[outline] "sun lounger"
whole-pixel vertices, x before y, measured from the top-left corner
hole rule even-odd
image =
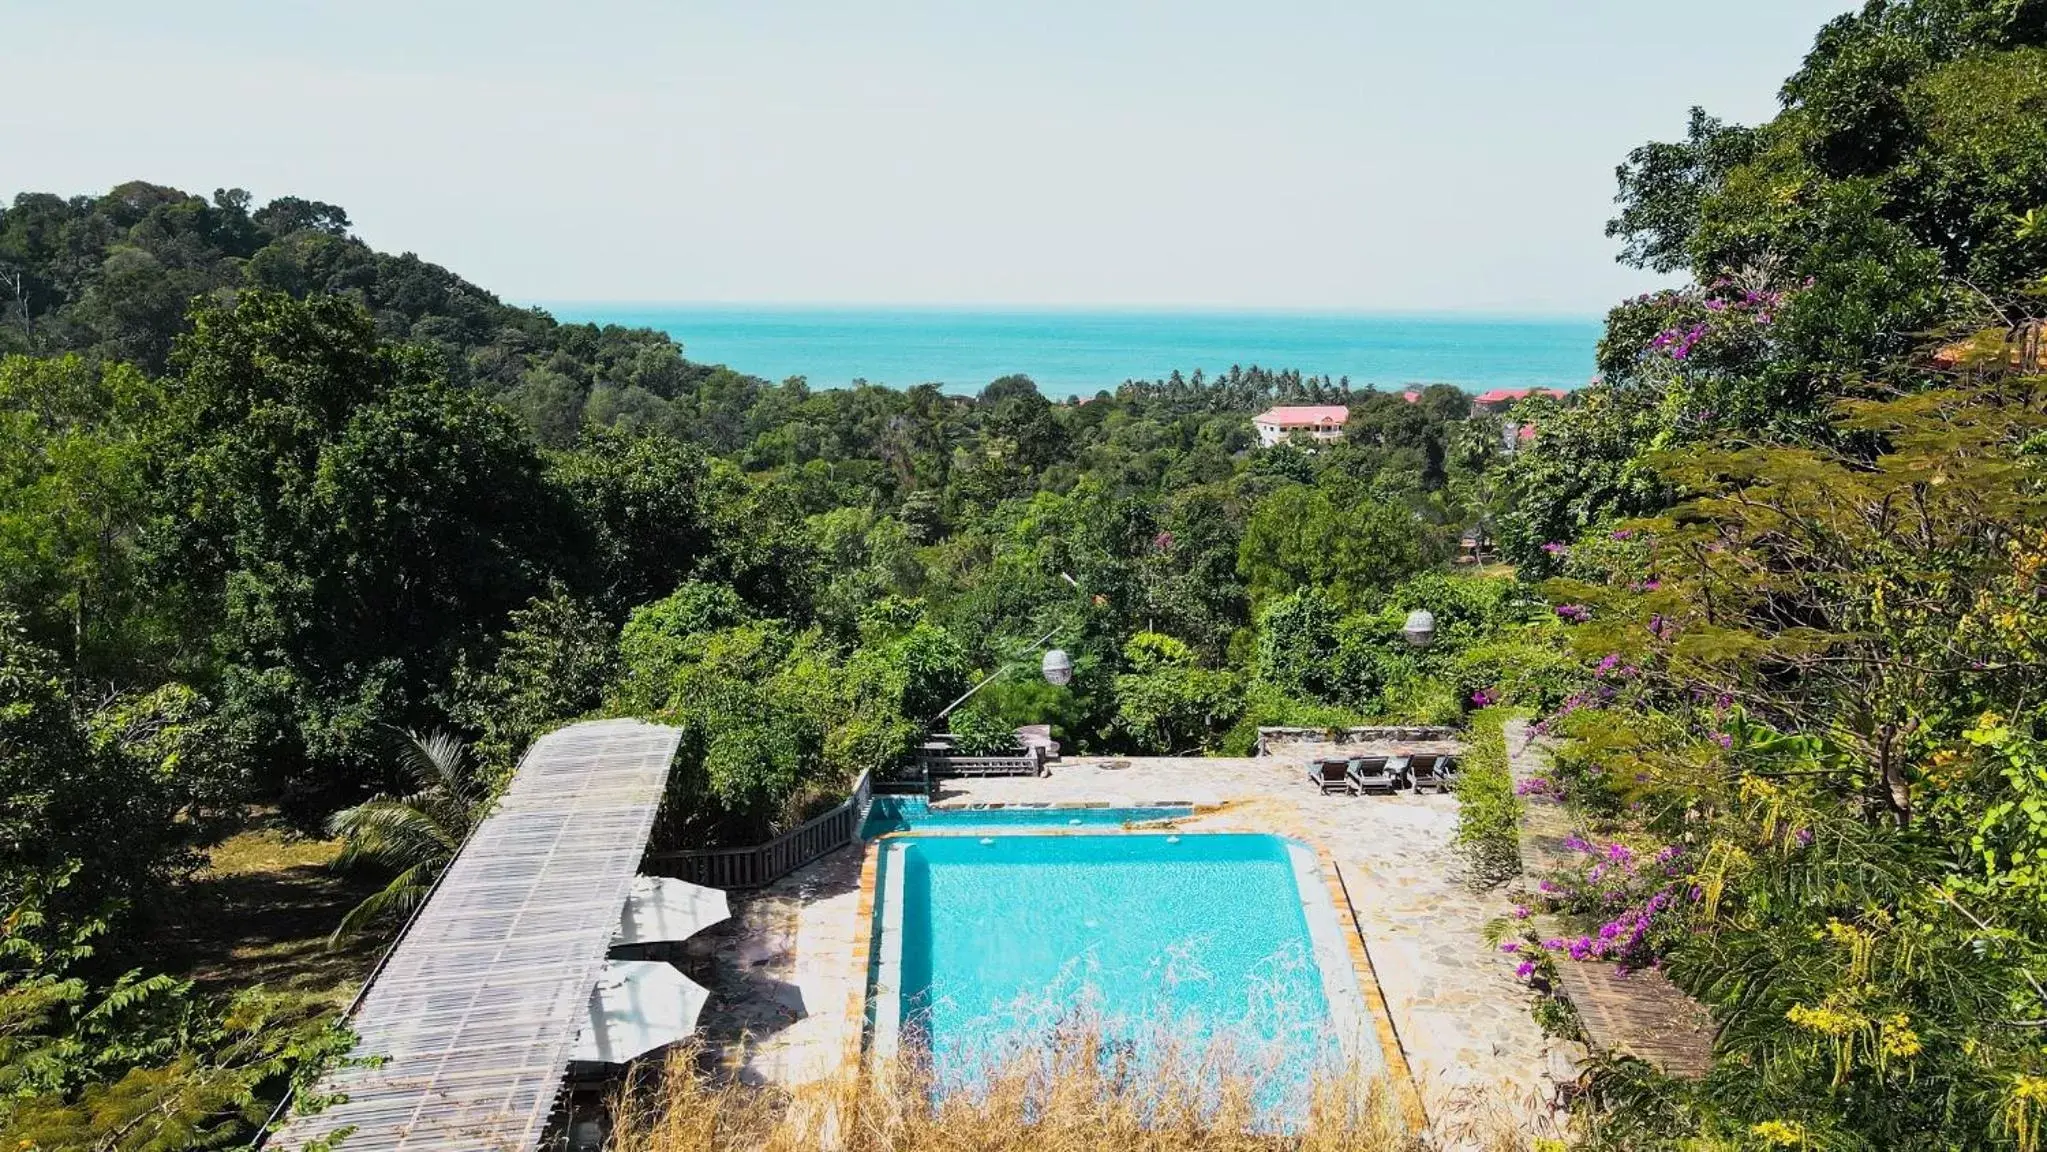
[[[1316,785],[1324,795],[1332,791],[1350,792],[1350,786],[1347,776],[1349,761],[1341,759],[1312,761],[1309,765],[1308,776],[1310,783]]]
[[[1440,774],[1439,767],[1443,757],[1437,754],[1417,754],[1411,757],[1409,765],[1409,777],[1417,793],[1432,789],[1439,792],[1447,790],[1447,783],[1444,777]]]
[[[1349,761],[1346,775],[1352,789],[1358,792],[1381,792],[1390,794],[1399,786],[1399,774],[1389,768],[1389,758],[1385,756],[1354,757]]]
[[[1410,756],[1403,753],[1390,755],[1388,762],[1387,771],[1395,778],[1397,786],[1404,786],[1410,782],[1408,774],[1409,768]]]

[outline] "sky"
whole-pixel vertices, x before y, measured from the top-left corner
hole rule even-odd
[[[0,0],[0,197],[28,190],[89,194],[137,178],[205,194],[224,186],[339,203],[373,247],[418,253],[518,303],[583,301],[1163,307],[1589,315],[1660,280],[1612,261],[1613,168],[1637,143],[1680,136],[1690,105],[1745,123],[1770,117],[1778,87],[1844,0],[1722,0],[1709,11],[1673,0],[1031,0],[1022,4],[926,0],[498,0],[494,2],[251,0]]]

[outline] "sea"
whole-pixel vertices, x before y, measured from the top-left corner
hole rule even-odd
[[[858,381],[902,387],[934,382],[950,392],[974,393],[999,376],[1028,374],[1048,397],[1090,396],[1131,379],[1151,380],[1202,369],[1210,377],[1236,366],[1295,370],[1388,389],[1445,382],[1476,392],[1501,387],[1579,388],[1591,378],[1601,323],[1598,317],[1512,317],[1488,315],[1350,314],[1328,312],[820,307],[568,303],[543,305],[562,321],[658,328],[675,338],[689,358],[774,380],[803,376],[813,388],[843,387]]]

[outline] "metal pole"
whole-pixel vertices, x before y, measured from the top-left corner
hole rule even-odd
[[[1010,662],[1004,664],[938,713],[934,718],[934,723],[946,719],[950,713],[981,690],[1015,666],[1018,661],[1014,657]],[[1048,642],[1060,629],[1061,625],[1057,625],[1036,640],[1027,651],[1033,655]],[[1068,573],[1062,571],[1058,575],[1077,591],[1080,587],[1077,580]]]
[[[1013,658],[1010,662],[1003,664],[938,713],[934,720],[943,720],[954,710],[988,685],[1019,664],[1022,660]],[[1060,629],[1056,626],[1032,643],[1028,650],[1028,654],[1036,654]]]

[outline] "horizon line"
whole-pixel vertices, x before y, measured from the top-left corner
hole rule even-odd
[[[585,299],[526,300],[525,306],[551,311],[566,309],[665,309],[812,312],[997,313],[1055,314],[1118,313],[1134,315],[1233,315],[1318,316],[1336,318],[1477,319],[1604,323],[1605,313],[1478,308],[1446,309],[1355,308],[1316,306],[1119,303],[1095,304],[988,302],[902,302]]]

